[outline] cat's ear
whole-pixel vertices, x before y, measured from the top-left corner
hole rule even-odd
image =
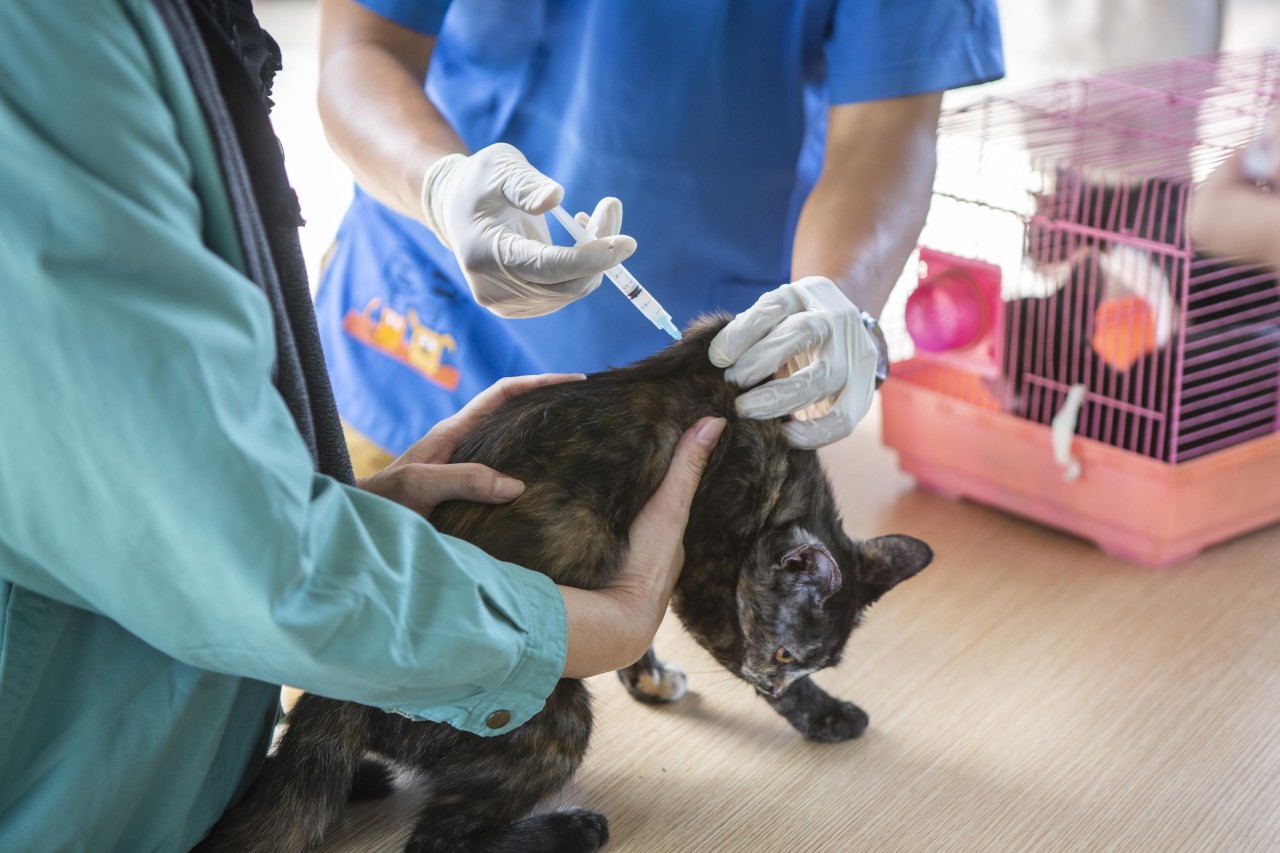
[[[806,543],[791,549],[782,555],[778,570],[787,573],[789,580],[796,585],[811,590],[820,601],[825,600],[835,593],[841,586],[842,578],[837,562],[830,552],[820,543]]]
[[[861,546],[863,552],[862,581],[873,589],[875,598],[924,569],[933,560],[933,552],[927,544],[910,536],[900,535],[889,535],[866,540]]]

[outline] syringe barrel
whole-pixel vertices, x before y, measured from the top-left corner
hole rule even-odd
[[[656,325],[661,328],[664,321],[670,322],[670,316],[639,282],[620,264],[605,271],[605,274],[632,303],[637,308]]]
[[[677,340],[681,339],[681,334],[672,322],[671,316],[625,268],[619,264],[603,272],[635,306],[658,328]],[[551,213],[566,229],[578,244],[595,238],[558,204]]]
[[[605,270],[605,275],[614,283],[623,294],[634,301],[639,298],[647,297],[648,293],[638,281],[621,264]]]

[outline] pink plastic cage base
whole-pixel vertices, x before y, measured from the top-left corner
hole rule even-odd
[[[1190,242],[1185,213],[1192,190],[1229,152],[1250,141],[1280,98],[1280,52],[1267,51],[1161,63],[991,98],[943,115],[933,209],[921,240],[933,261],[970,259],[999,272],[1003,314],[998,372],[965,363],[963,354],[932,353],[915,346],[891,308],[883,319],[895,357],[916,356],[898,365],[884,390],[885,442],[898,450],[902,467],[939,490],[971,497],[1088,537],[1109,551],[1148,565],[1163,565],[1248,529],[1280,519],[1280,284],[1274,271],[1237,259],[1210,258]],[[1065,482],[1053,455],[1049,425],[1075,385],[1084,385],[1072,449],[1085,470],[1078,482]]]
[[[1081,477],[1068,483],[1051,450],[1050,428],[1000,411],[997,400],[979,383],[944,366],[913,360],[894,365],[895,376],[881,388],[884,442],[897,452],[900,467],[926,488],[945,495],[968,498],[1089,539],[1106,552],[1139,565],[1160,568],[1191,558],[1207,547],[1280,520],[1280,432],[1178,465],[1163,463],[1095,441],[1076,438],[1071,451],[1081,464]]]

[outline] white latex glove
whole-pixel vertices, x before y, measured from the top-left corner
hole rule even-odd
[[[811,450],[849,435],[869,409],[876,384],[876,370],[879,353],[876,342],[861,320],[861,312],[830,279],[813,275],[766,293],[751,307],[734,318],[711,341],[708,357],[717,367],[727,367],[725,379],[749,390],[736,398],[738,415],[759,420],[794,415],[783,427],[790,445]],[[752,388],[773,374],[779,377]]]
[[[506,143],[496,143],[469,156],[452,153],[436,162],[424,176],[421,197],[425,223],[456,256],[476,302],[503,318],[534,317],[548,314],[593,291],[600,284],[602,272],[628,258],[636,249],[635,239],[621,235],[622,203],[614,198],[603,198],[588,221],[597,239],[573,247],[553,246],[543,215],[562,200],[564,188],[532,167],[518,149]]]

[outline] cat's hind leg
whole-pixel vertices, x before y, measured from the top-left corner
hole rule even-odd
[[[418,815],[405,853],[593,853],[605,844],[609,836],[606,818],[596,813],[575,809],[527,816],[537,803],[559,791],[576,770],[585,749],[585,737],[558,738],[553,728],[562,725],[558,720],[543,726],[537,717],[519,729],[499,738],[474,738],[466,749],[453,749],[426,773],[430,795]]]
[[[471,815],[458,815],[430,818],[430,827],[422,827],[421,820],[406,848],[406,853],[521,853],[594,853],[607,843],[609,836],[607,821],[603,815],[579,808],[530,816],[514,823],[505,823]]]
[[[815,684],[807,676],[796,681],[779,697],[764,696],[767,702],[797,730],[808,739],[820,742],[838,742],[859,737],[863,734],[869,722],[867,714],[855,704],[832,697]]]
[[[565,779],[549,778],[539,763],[517,760],[503,761],[502,780],[497,780],[483,767],[470,780],[450,779],[442,791],[435,773],[430,774],[432,791],[425,806],[418,814],[412,834],[405,848],[406,853],[571,853],[593,853],[604,845],[609,837],[607,819],[601,814],[574,808],[523,817],[539,801],[561,787]]]
[[[289,712],[287,732],[246,795],[226,812],[207,838],[194,849],[200,853],[282,853],[306,850],[320,842],[326,830],[337,820],[349,796],[365,746],[362,721],[365,711],[362,707],[305,693]]]
[[[684,672],[679,667],[658,660],[651,645],[642,658],[630,666],[617,671],[618,677],[631,695],[639,701],[650,704],[662,704],[676,701],[683,697],[687,691],[687,680]]]
[[[577,809],[530,815],[535,805],[558,792],[576,772],[586,751],[592,722],[586,690],[579,682],[562,680],[540,713],[520,727],[498,737],[484,737],[443,729],[432,731],[430,753],[414,763],[420,769],[429,792],[405,849],[409,853],[462,853],[469,850],[490,853],[592,853],[608,840],[607,820],[601,815]]]

